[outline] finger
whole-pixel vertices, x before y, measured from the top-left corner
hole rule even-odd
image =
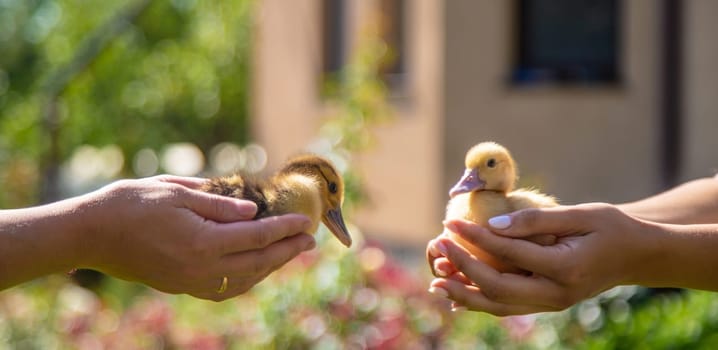
[[[188,293],[199,298],[218,302],[226,300],[247,292],[254,286],[267,277],[268,273],[260,276],[254,276],[244,277],[246,276],[237,277],[220,273],[214,273],[217,277],[208,278],[201,282],[191,286],[196,291]],[[222,286],[224,277],[227,277],[227,283],[223,291]]]
[[[164,175],[159,175],[149,178],[152,180],[156,180],[162,182],[178,184],[192,189],[198,189],[209,180],[204,178],[192,177],[185,177],[170,175]]]
[[[219,224],[206,237],[221,255],[247,251],[264,248],[285,238],[304,232],[309,229],[311,223],[307,217],[297,214],[288,214],[286,215],[269,217],[258,220]]]
[[[308,250],[313,249],[316,244],[313,236],[305,234],[298,234],[287,238],[261,249],[226,255],[220,261],[221,269],[229,276],[236,278],[260,277],[262,279],[272,272],[284,265],[302,252]]]
[[[565,245],[561,243],[548,246],[542,246],[525,240],[500,236],[474,223],[459,220],[455,220],[447,224],[457,234],[470,243],[479,247],[498,260],[506,264],[547,276],[555,276],[557,272],[563,265]],[[454,259],[450,259],[458,269],[463,271]],[[441,240],[442,243],[450,244],[449,240]]]
[[[447,239],[441,242],[446,248],[446,259],[450,261],[450,266],[461,272],[464,276],[474,284],[482,287],[483,294],[491,300],[502,303],[521,304],[555,307],[562,305],[563,288],[552,281],[541,276],[510,273],[503,273],[498,271],[471,254],[462,247]]]
[[[445,278],[451,279],[455,281],[469,285],[476,285],[474,282],[467,277],[461,272],[457,271]]]
[[[431,286],[438,294],[445,294],[447,298],[454,300],[456,304],[469,310],[484,312],[499,316],[520,315],[550,311],[557,311],[556,309],[544,306],[517,304],[512,304],[497,302],[486,297],[482,292],[481,288],[473,285],[468,285],[448,279],[439,278],[432,281]],[[461,308],[455,308],[457,311]]]
[[[428,262],[431,269],[432,274],[436,275],[436,271],[434,269],[434,260],[439,257],[443,256],[442,254],[435,244],[436,244],[436,239],[433,239],[427,243],[426,252],[426,256],[427,262]]]
[[[215,291],[214,300],[219,301],[229,299],[245,293],[252,289],[256,285],[265,279],[269,275],[267,274],[260,276],[256,276],[241,278],[234,278],[228,277],[227,290],[220,294]]]
[[[585,225],[587,217],[591,213],[590,206],[584,205],[579,206],[563,206],[548,208],[532,208],[520,210],[510,214],[493,217],[488,222],[491,230],[503,235],[513,237],[525,237],[543,234],[550,234],[558,236],[564,236],[585,233],[586,229]]]
[[[432,259],[443,256],[443,254],[441,251],[441,247],[437,246],[436,243],[438,239],[444,237],[448,237],[448,232],[445,230],[435,238],[430,241],[427,245],[427,259],[431,258]]]
[[[556,243],[558,239],[558,237],[554,235],[550,234],[538,234],[540,235],[536,235],[525,237],[525,239],[537,244],[544,245],[552,245]]]
[[[457,270],[451,262],[445,257],[441,257],[433,260],[433,269],[435,272],[435,276],[440,277],[447,277],[457,272]]]
[[[196,190],[187,190],[186,194],[183,198],[183,205],[205,219],[225,223],[229,222],[253,219],[256,214],[257,208],[256,204],[250,201],[212,194]]]
[[[316,247],[316,243],[315,239],[312,235],[304,234],[300,234],[298,235],[286,238],[264,249],[265,253],[262,255],[269,257],[270,261],[275,262],[271,265],[267,275],[277,270],[283,266],[303,252],[311,250]]]

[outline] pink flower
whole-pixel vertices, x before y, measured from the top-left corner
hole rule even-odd
[[[535,328],[536,319],[536,315],[523,315],[519,316],[511,316],[505,317],[501,319],[501,323],[508,331],[510,337],[516,340],[524,340],[528,338],[532,333]]]

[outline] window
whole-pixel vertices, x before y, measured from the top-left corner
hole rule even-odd
[[[334,76],[340,72],[346,60],[345,39],[345,0],[324,0],[322,4],[322,72],[326,78]]]
[[[323,95],[331,95],[338,82],[341,78],[340,73],[349,59],[347,41],[349,37],[347,22],[348,0],[322,0],[322,69]],[[375,9],[379,17],[379,36],[387,45],[387,51],[384,57],[384,61],[380,69],[380,73],[384,82],[393,94],[403,87],[406,59],[405,60],[404,0],[379,0]]]
[[[620,21],[618,0],[518,0],[517,13],[518,20],[516,61],[512,77],[513,83],[523,85],[541,83],[616,83],[620,80],[618,58],[619,52]]]
[[[405,49],[404,10],[405,0],[381,0],[380,11],[382,15],[381,22],[381,33],[383,41],[387,44],[388,50],[384,65],[381,68],[381,73],[384,80],[388,87],[394,90],[400,89],[404,79],[405,71]]]

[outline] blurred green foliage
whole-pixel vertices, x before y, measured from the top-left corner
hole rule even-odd
[[[44,121],[51,86],[69,74],[66,85],[59,87],[58,112],[58,162],[64,162],[78,146],[85,144],[100,146],[114,144],[120,147],[126,160],[130,160],[142,148],[158,149],[171,142],[191,142],[206,151],[222,140],[242,144],[248,142],[248,90],[253,1],[206,2],[189,0],[149,1],[136,18],[128,18],[126,28],[115,33],[108,30],[107,26],[127,9],[147,1],[83,1],[73,0],[23,1],[5,0],[0,3],[0,84],[0,182],[23,184],[0,192],[0,207],[29,205],[37,200],[37,185],[42,179],[40,163],[51,150],[49,127]],[[73,74],[72,65],[90,38],[101,34],[107,35],[107,45],[88,60],[89,64]],[[131,161],[126,161],[123,175],[131,175]]]

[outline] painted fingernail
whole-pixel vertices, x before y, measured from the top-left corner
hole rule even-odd
[[[448,298],[448,292],[444,289],[439,287],[431,286],[427,291],[435,295],[446,298],[447,296]]]
[[[502,216],[497,216],[492,218],[488,220],[489,225],[493,227],[494,228],[500,229],[504,229],[508,228],[511,224],[511,217],[507,215],[500,215]]]

